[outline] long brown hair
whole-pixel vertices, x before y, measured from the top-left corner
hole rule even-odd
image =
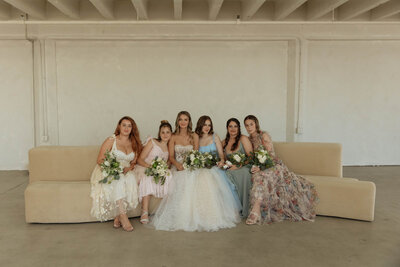
[[[168,127],[170,130],[172,134],[172,127],[170,123],[166,120],[162,120],[160,123],[158,134],[158,138],[156,140],[160,142],[161,141],[161,137],[160,134],[163,127]]]
[[[135,122],[132,118],[128,116],[124,116],[119,120],[116,128],[114,133],[116,136],[120,135],[120,127],[123,120],[127,120],[131,123],[132,127],[131,131],[129,135],[129,138],[132,144],[132,149],[136,154],[140,154],[140,153],[142,150],[142,145],[138,128]]]
[[[206,115],[203,115],[198,119],[195,131],[199,136],[200,137],[202,137],[203,134],[202,129],[205,124],[206,121],[209,120],[211,125],[211,127],[209,133],[209,134],[213,134],[214,133],[213,129],[213,125],[212,121],[210,117]]]
[[[261,133],[260,126],[258,119],[253,115],[249,115],[245,117],[243,122],[245,123],[246,120],[250,120],[254,121],[254,122],[256,126],[256,131],[259,135]]]
[[[230,137],[230,135],[228,129],[229,124],[233,121],[234,122],[238,125],[238,133],[236,137],[235,136],[235,141],[231,148],[231,151],[235,151],[238,146],[241,136],[241,129],[239,120],[238,120],[235,118],[231,118],[227,121],[226,125],[227,133],[225,139],[225,143],[223,147],[224,150],[228,144]]]
[[[190,143],[192,143],[193,139],[192,122],[191,116],[189,112],[185,111],[180,111],[177,116],[176,118],[175,125],[175,129],[174,134],[178,134],[180,133],[179,118],[182,115],[184,115],[188,117],[189,118],[189,122],[187,128],[187,132],[189,136]]]

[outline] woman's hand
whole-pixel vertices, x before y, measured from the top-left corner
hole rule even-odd
[[[229,169],[230,170],[238,170],[239,169],[236,165],[232,165]]]
[[[125,174],[129,171],[133,169],[130,167],[125,167],[123,170],[123,174]]]
[[[217,165],[220,169],[221,167],[222,169],[225,164],[223,160],[222,160],[218,162],[217,161]]]
[[[179,163],[177,163],[176,166],[178,170],[179,171],[183,171],[184,169],[183,165]]]
[[[253,174],[260,171],[260,168],[257,166],[253,165],[251,169],[251,173],[253,173]]]

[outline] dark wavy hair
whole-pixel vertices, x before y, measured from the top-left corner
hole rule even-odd
[[[253,115],[249,115],[245,117],[244,120],[244,124],[246,120],[250,120],[254,121],[254,122],[256,126],[256,132],[260,134],[261,133],[259,121],[258,121],[257,117],[256,117]]]
[[[198,119],[195,131],[199,136],[200,137],[202,137],[203,134],[202,129],[205,124],[206,121],[209,120],[211,125],[211,127],[209,133],[209,134],[213,134],[214,133],[213,129],[213,125],[212,121],[210,117],[206,115],[203,115]]]
[[[158,136],[156,140],[160,142],[161,140],[161,138],[160,133],[162,128],[164,127],[168,127],[170,130],[172,134],[172,127],[170,123],[166,120],[162,120],[160,123],[158,134]]]
[[[225,139],[225,143],[223,147],[224,150],[229,142],[230,136],[228,129],[229,124],[233,121],[234,122],[238,125],[238,133],[236,137],[235,136],[235,141],[231,148],[231,151],[234,151],[238,147],[241,136],[241,129],[239,120],[235,118],[231,118],[227,121],[226,125],[227,133]]]
[[[123,120],[127,120],[131,123],[132,127],[131,131],[129,135],[129,139],[131,140],[132,146],[132,150],[139,155],[142,150],[142,145],[138,128],[135,122],[132,118],[128,116],[124,116],[119,120],[116,128],[114,133],[116,136],[120,135],[120,130],[121,124]]]

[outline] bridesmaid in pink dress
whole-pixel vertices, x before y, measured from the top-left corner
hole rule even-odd
[[[168,186],[170,182],[171,176],[167,176],[165,183],[162,186],[160,181],[157,185],[154,181],[153,177],[145,175],[146,168],[150,167],[150,163],[157,157],[161,158],[167,161],[169,156],[168,149],[168,142],[171,137],[172,133],[172,128],[168,121],[162,120],[160,125],[157,139],[152,138],[148,138],[141,154],[137,161],[140,166],[137,167],[137,173],[139,177],[139,200],[142,205],[142,212],[140,221],[142,224],[146,224],[149,222],[148,211],[149,201],[151,196],[158,198],[163,198],[168,192]]]

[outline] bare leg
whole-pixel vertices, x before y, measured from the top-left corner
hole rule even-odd
[[[149,222],[148,215],[148,209],[150,197],[150,195],[146,195],[148,196],[143,197],[142,202],[142,213],[140,221],[141,223],[146,224]]]
[[[122,226],[124,230],[129,232],[133,231],[133,226],[132,226],[126,213],[125,202],[124,204],[123,200],[120,200],[117,202],[118,204],[120,214],[119,215],[119,219],[122,224]]]
[[[251,225],[256,224],[260,221],[261,215],[260,204],[261,206],[261,200],[257,200],[254,204],[249,216],[248,217],[246,221],[246,224]]]

